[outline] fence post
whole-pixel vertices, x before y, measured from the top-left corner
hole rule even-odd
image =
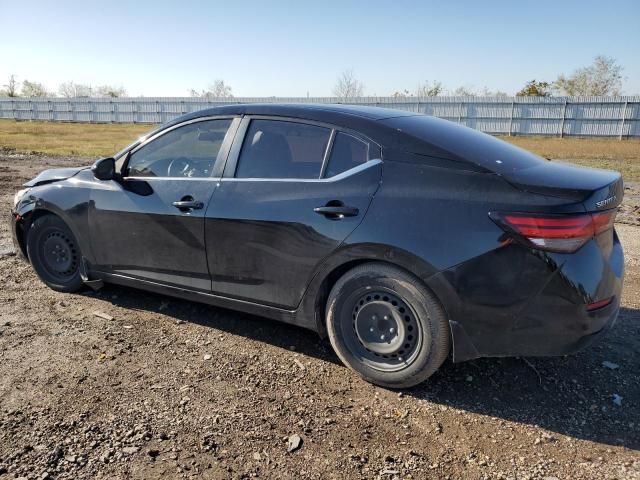
[[[463,106],[463,102],[461,101],[459,105],[458,120],[459,125],[461,122],[462,110]]]
[[[564,134],[564,128],[566,116],[567,102],[566,98],[565,98],[562,112],[562,116],[560,128],[560,138],[563,138]]]
[[[512,127],[514,111],[515,101],[512,100],[511,105],[511,109],[509,123],[509,127],[508,136],[510,137],[512,133]]]
[[[625,101],[624,105],[620,127],[619,136],[619,140],[623,139],[624,128],[627,110],[628,102],[629,101]]]

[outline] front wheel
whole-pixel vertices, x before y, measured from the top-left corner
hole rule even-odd
[[[445,360],[450,350],[450,339],[449,328],[445,312],[435,296],[414,277],[401,269],[381,263],[368,263],[354,268],[341,277],[331,290],[327,304],[327,328],[331,344],[341,360],[368,381],[381,386],[393,388],[407,388],[421,383],[433,374]]]
[[[40,279],[48,286],[54,290],[62,292],[74,292],[80,290],[83,284],[80,272],[81,253],[74,235],[65,223],[58,216],[48,214],[40,217],[33,221],[28,231],[27,240],[27,252],[29,260]]]

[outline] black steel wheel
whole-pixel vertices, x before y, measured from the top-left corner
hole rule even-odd
[[[372,263],[359,266],[348,272],[336,283],[330,293],[327,304],[327,328],[332,345],[343,362],[370,382],[386,387],[401,388],[413,386],[425,380],[435,372],[446,358],[450,348],[449,328],[444,311],[435,297],[414,277],[401,269],[381,263]]]
[[[79,290],[83,285],[80,273],[81,252],[74,235],[64,222],[58,216],[47,214],[36,219],[30,226],[27,237],[27,251],[30,262],[41,280],[54,290],[65,292],[71,292]]]

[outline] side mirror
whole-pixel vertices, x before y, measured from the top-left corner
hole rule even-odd
[[[103,158],[96,161],[91,168],[92,171],[95,178],[99,180],[111,180],[115,179],[116,175],[115,168],[115,160],[110,157],[106,158]]]

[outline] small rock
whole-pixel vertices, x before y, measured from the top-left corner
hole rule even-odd
[[[126,325],[122,327],[125,329],[133,329],[133,326],[129,325]]]
[[[203,357],[205,361],[211,360],[212,359],[212,355],[208,354],[205,354],[204,357]]]
[[[614,370],[619,368],[619,365],[615,363],[608,361],[603,361],[602,364],[602,366],[609,369]]]
[[[188,402],[189,404],[190,398],[188,397],[184,397],[180,402],[180,406],[185,406]]]
[[[297,450],[301,447],[303,442],[302,438],[299,435],[295,434],[288,437],[288,445],[287,450],[289,453],[293,452]]]
[[[622,404],[623,397],[615,393],[612,396],[613,403],[618,406],[621,406]]]
[[[134,454],[136,453],[141,449],[138,447],[125,447],[121,450],[123,454],[128,455]]]
[[[261,456],[259,452],[254,452],[253,455],[253,459],[257,461],[259,461],[261,460]]]
[[[306,369],[302,362],[300,360],[296,359],[294,359],[294,361],[299,368],[303,371]]]
[[[92,314],[95,316],[109,321],[114,320],[114,317],[100,311],[94,311]]]
[[[473,380],[473,376],[469,375],[466,377],[466,381],[468,382],[472,382]]]

